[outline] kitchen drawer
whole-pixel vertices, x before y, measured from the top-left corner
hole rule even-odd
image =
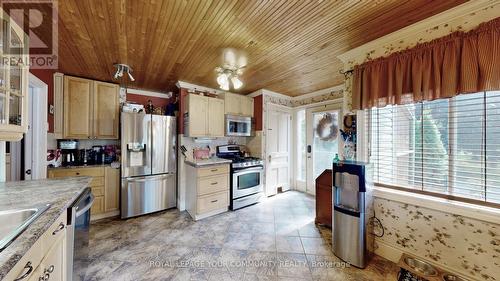
[[[218,175],[214,176],[199,178],[198,179],[198,185],[197,194],[200,195],[205,195],[222,191],[229,190],[229,181],[227,173],[222,175]]]
[[[103,186],[92,186],[91,189],[93,195],[97,197],[98,196],[104,196],[104,191],[105,187]]]
[[[58,178],[61,177],[83,176],[100,177],[104,177],[104,168],[102,167],[90,167],[88,168],[77,168],[59,169],[51,170],[49,171],[50,177]]]
[[[93,195],[95,196],[93,206],[92,204],[91,210],[91,214],[100,214],[104,212],[104,202],[105,204],[104,196],[97,196]]]
[[[89,186],[92,187],[104,186],[105,180],[105,178],[103,177],[93,177],[91,182]]]
[[[46,253],[58,239],[60,237],[64,235],[66,226],[67,224],[67,213],[68,212],[64,211],[42,236],[42,244],[43,252]]]
[[[229,172],[229,165],[218,165],[216,166],[212,166],[204,168],[198,168],[198,177],[203,177],[217,175],[224,174],[228,174]]]
[[[224,191],[222,192],[221,192],[210,195],[199,197],[198,196],[197,203],[197,214],[201,214],[220,209],[227,208],[229,204],[228,203],[229,191]]]
[[[7,274],[3,280],[14,280],[26,274],[26,277],[20,280],[27,280],[30,278],[36,276],[33,274],[38,273],[35,269],[37,268],[41,261],[43,257],[42,246],[41,239],[38,239],[32,247],[23,256],[14,266]],[[31,269],[31,273],[29,275],[28,273]]]

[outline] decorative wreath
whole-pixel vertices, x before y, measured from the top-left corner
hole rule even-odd
[[[316,128],[316,133],[319,139],[323,141],[334,141],[337,139],[338,135],[339,128],[338,125],[337,116],[333,114],[329,113],[325,113],[323,117],[318,123],[317,127]]]

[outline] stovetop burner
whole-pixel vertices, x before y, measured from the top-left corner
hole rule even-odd
[[[246,157],[242,156],[242,152],[240,146],[236,145],[229,145],[225,146],[221,146],[217,147],[217,156],[221,158],[232,160],[232,168],[243,168],[263,165],[263,160],[259,158],[253,157]]]

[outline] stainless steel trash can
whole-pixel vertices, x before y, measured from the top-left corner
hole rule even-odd
[[[333,163],[332,173],[333,189],[332,195],[333,213],[332,218],[333,234],[332,238],[334,254],[342,260],[360,268],[366,267],[368,257],[367,244],[367,234],[372,232],[368,228],[368,223],[372,209],[370,168],[367,163],[352,161],[341,161]]]

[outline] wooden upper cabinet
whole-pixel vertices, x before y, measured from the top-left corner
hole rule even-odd
[[[119,85],[109,83],[94,81],[93,84],[93,137],[100,139],[118,139],[119,135],[118,131],[119,125]]]
[[[5,59],[0,68],[0,141],[18,141],[22,139],[24,134],[28,129],[28,99],[29,57],[28,38],[21,27],[0,8],[0,38],[4,44],[0,51],[0,56]]]
[[[224,137],[225,133],[224,127],[225,121],[224,117],[225,109],[225,100],[192,94],[187,97],[187,105],[186,107],[188,115],[187,124],[186,123],[184,134],[188,137]]]
[[[208,135],[207,124],[208,120],[208,97],[198,95],[190,94],[188,97],[188,114],[189,118],[187,127],[188,131],[184,133],[192,137],[203,137]]]
[[[226,94],[224,95],[225,107],[225,113],[227,114],[236,115],[240,115],[241,113],[241,106],[242,106],[240,102],[239,96],[234,94]]]
[[[236,94],[226,93],[224,94],[225,108],[225,113],[228,114],[233,115],[248,116],[253,117],[253,98],[240,95]]]
[[[224,100],[220,99],[210,98],[208,100],[208,135],[212,137],[224,137],[225,133],[224,127],[225,121],[224,115],[225,109],[225,105]]]
[[[241,97],[242,103],[241,101],[242,106],[241,110],[241,114],[245,116],[249,116],[253,117],[254,113],[254,103],[253,98],[244,96]]]
[[[63,118],[64,127],[63,134],[64,138],[81,139],[87,139],[92,137],[92,112],[93,108],[92,97],[92,80],[68,76],[64,76],[64,120]]]
[[[64,115],[63,122],[64,126],[63,133],[63,138],[82,139],[119,139],[119,134],[118,130],[119,124],[119,86],[115,84],[96,81],[76,77],[64,76],[64,82],[63,109]]]

